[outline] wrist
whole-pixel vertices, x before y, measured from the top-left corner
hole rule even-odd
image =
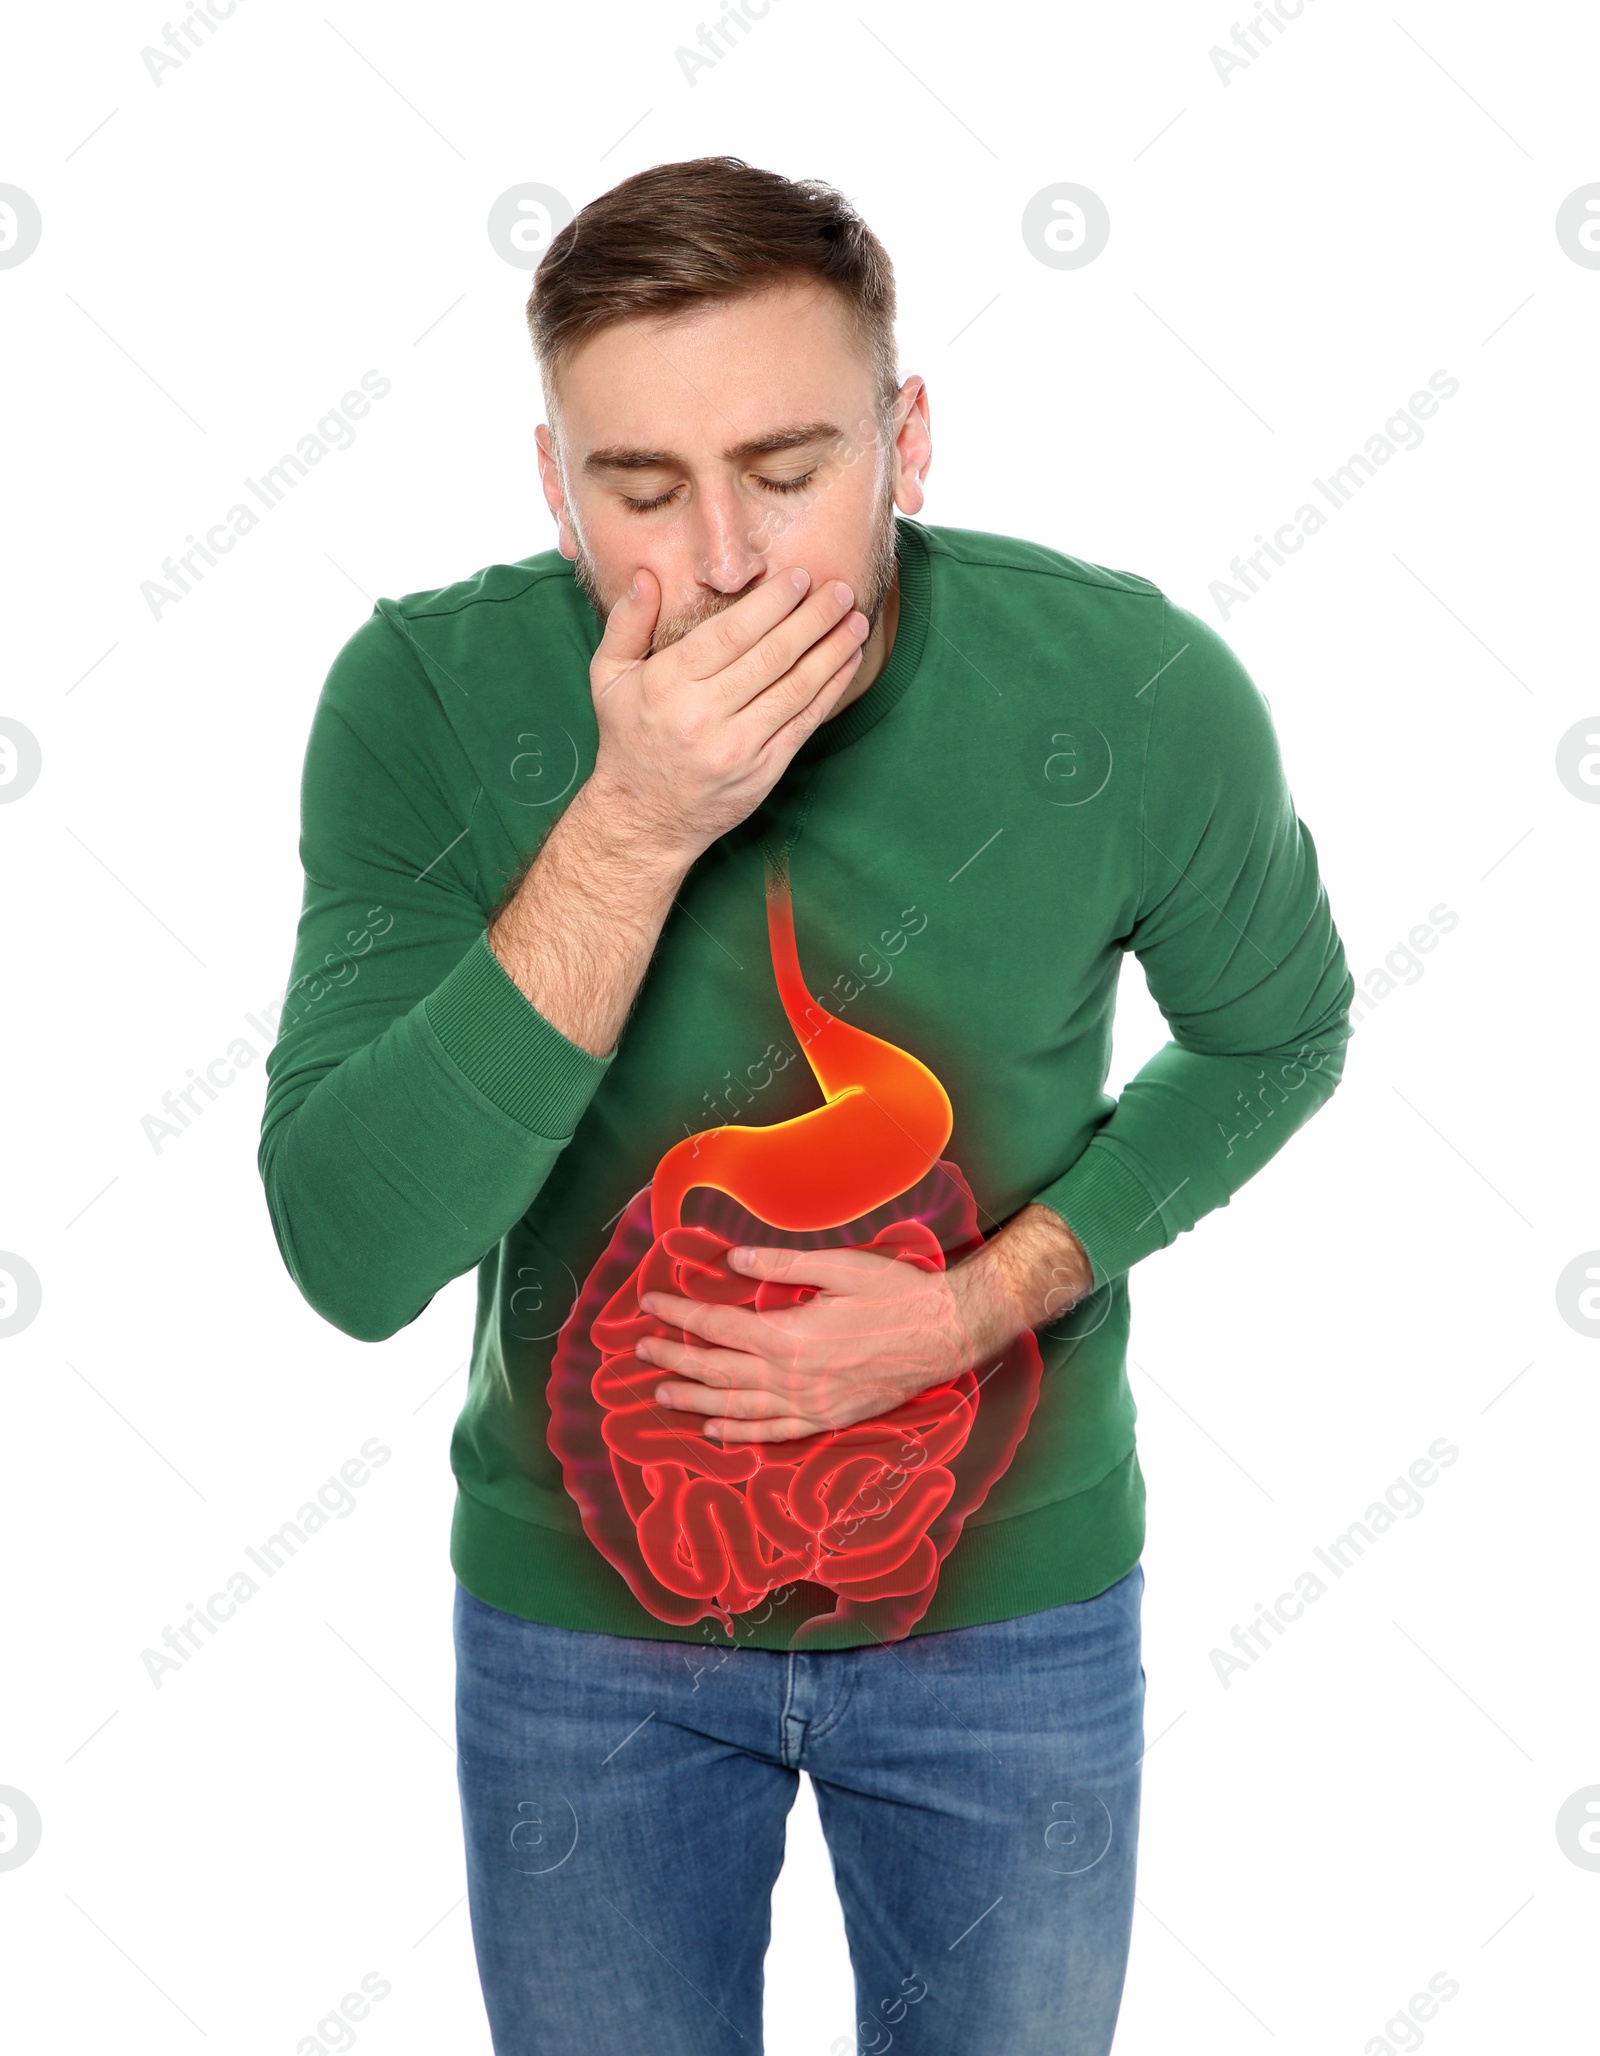
[[[1036,1214],[1041,1234],[1046,1238],[1039,1252],[1031,1281],[1038,1310],[1032,1314],[1030,1325],[1042,1325],[1060,1318],[1096,1289],[1092,1261],[1074,1232],[1054,1210],[1035,1203],[1027,1212]]]
[[[1093,1266],[1080,1240],[1059,1215],[1037,1202],[1025,1207],[979,1249],[949,1271],[950,1286],[977,1362],[991,1357],[1024,1332],[1057,1320],[1094,1290]]]
[[[651,821],[625,789],[612,783],[603,770],[598,769],[582,784],[567,813],[576,813],[586,835],[604,852],[614,856],[634,872],[642,870],[675,887],[692,867],[700,851],[688,847],[681,837]]]
[[[967,1345],[970,1366],[988,1362],[1030,1326],[1025,1310],[1016,1295],[992,1242],[950,1268],[947,1277]]]

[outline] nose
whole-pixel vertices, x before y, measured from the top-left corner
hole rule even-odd
[[[730,483],[722,482],[704,488],[697,494],[693,514],[698,527],[694,540],[694,574],[700,586],[731,597],[737,595],[764,574],[766,536],[759,524],[759,515]]]

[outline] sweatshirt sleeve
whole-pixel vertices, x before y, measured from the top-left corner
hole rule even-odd
[[[1122,945],[1136,954],[1173,1038],[1139,1070],[1077,1161],[1034,1198],[1060,1214],[1085,1246],[1097,1289],[1228,1201],[1330,1097],[1341,1077],[1354,987],[1319,875],[1314,841],[1294,808],[1267,702],[1220,635],[1190,612],[1164,600],[1163,639],[1147,739],[1141,815],[1142,878],[1135,920]]]
[[[258,1163],[275,1237],[287,1269],[310,1306],[340,1330],[362,1340],[383,1340],[414,1320],[442,1286],[480,1261],[535,1199],[617,1052],[599,1058],[569,1041],[530,1003],[490,949],[469,831],[486,799],[408,641],[380,604],[335,657],[312,721],[301,782],[302,908],[277,1038],[269,1055]]]

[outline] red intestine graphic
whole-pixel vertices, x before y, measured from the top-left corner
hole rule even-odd
[[[763,1311],[804,1303],[816,1289],[739,1276],[722,1259],[734,1244],[867,1248],[932,1271],[981,1244],[974,1197],[959,1167],[939,1156],[953,1129],[953,1108],[938,1078],[913,1055],[826,1012],[808,992],[799,966],[787,873],[767,860],[768,937],[780,998],[826,1104],[771,1126],[721,1126],[684,1139],[661,1157],[651,1182],[629,1202],[559,1334],[548,1385],[549,1439],[587,1534],[655,1618],[682,1627],[714,1614],[726,1628],[777,1590],[805,1580],[831,1591],[837,1604],[800,1625],[789,1646],[830,1642],[830,1628],[861,1623],[873,1640],[899,1640],[924,1616],[962,1527],[1012,1460],[1037,1400],[1042,1360],[1030,1329],[996,1360],[918,1393],[880,1416],[790,1441],[722,1445],[700,1432],[697,1415],[659,1406],[653,1392],[664,1371],[633,1356],[634,1344],[648,1334],[698,1339],[640,1310],[640,1295],[653,1290]]]

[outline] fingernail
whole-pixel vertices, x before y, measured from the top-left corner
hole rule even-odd
[[[669,1389],[664,1384],[656,1387],[655,1398],[658,1404],[665,1405],[669,1403]]]
[[[637,598],[639,593],[639,587],[637,574],[635,574],[628,591],[629,598]]]
[[[791,583],[797,591],[804,592],[810,583],[809,573],[801,567],[796,567],[789,574]]]
[[[853,598],[852,590],[846,583],[839,581],[834,583],[833,596],[840,605],[848,605]]]

